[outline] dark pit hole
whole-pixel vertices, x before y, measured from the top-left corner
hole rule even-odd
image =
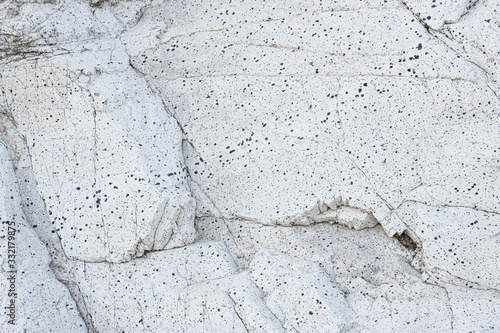
[[[406,230],[400,235],[397,234],[393,236],[400,244],[408,250],[412,252],[416,251],[418,247],[418,245],[412,238]]]

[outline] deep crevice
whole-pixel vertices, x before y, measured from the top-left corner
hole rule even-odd
[[[395,234],[393,237],[404,247],[408,250],[413,253],[415,253],[419,247],[419,245],[410,235],[406,229],[403,233],[399,234]]]

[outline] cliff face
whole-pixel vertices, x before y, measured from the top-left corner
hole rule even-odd
[[[500,330],[500,3],[493,1],[340,1],[83,1],[5,1],[0,4],[0,169],[1,269],[2,332],[494,332]]]

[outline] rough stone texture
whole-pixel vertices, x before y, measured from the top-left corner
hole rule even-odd
[[[1,218],[0,233],[0,278],[1,306],[0,331],[5,332],[36,332],[42,330],[46,332],[86,332],[85,323],[79,315],[76,305],[66,288],[59,282],[49,266],[51,260],[47,250],[25,218],[19,194],[17,179],[13,169],[12,157],[7,148],[5,142],[0,141],[0,214]],[[12,304],[18,312],[11,312]],[[10,325],[9,320],[14,320],[16,325]]]
[[[0,157],[1,167],[0,220],[17,220],[17,323],[13,326],[1,317],[1,332],[379,332],[495,332],[500,330],[500,77],[500,2],[491,0],[461,1],[332,1],[308,0],[278,1],[42,0],[38,1],[5,1],[0,4]],[[2,226],[2,304],[7,303],[8,227]]]
[[[165,112],[162,102],[147,86],[143,78],[131,68],[123,45],[112,31],[108,33],[105,28],[110,25],[115,29],[119,22],[108,15],[103,18],[93,15],[87,5],[68,2],[67,9],[62,5],[42,5],[52,9],[51,16],[35,27],[42,31],[50,29],[57,36],[54,47],[70,49],[46,61],[22,61],[6,65],[2,75],[3,97],[19,132],[25,139],[38,187],[55,230],[61,238],[63,247],[68,257],[81,260],[123,262],[152,249],[159,250],[188,244],[194,240],[194,203],[188,191],[181,149],[181,133],[174,119]],[[16,22],[22,18],[36,21],[23,11],[26,5],[21,7]],[[63,25],[61,21],[69,21],[78,13],[78,25]],[[6,27],[15,25],[10,20],[6,20]],[[38,6],[32,9],[39,16]]]

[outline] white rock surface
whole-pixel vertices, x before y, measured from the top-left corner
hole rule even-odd
[[[45,62],[21,61],[13,65],[7,64],[3,70],[2,81],[4,96],[20,135],[25,138],[38,187],[56,231],[60,236],[64,250],[70,258],[94,262],[101,261],[124,262],[147,251],[181,246],[191,243],[195,237],[193,225],[195,205],[189,194],[181,149],[181,133],[176,121],[165,112],[161,99],[150,90],[142,77],[131,68],[122,43],[106,30],[107,26],[115,27],[119,22],[101,22],[99,16],[93,15],[87,5],[69,2],[65,5],[54,6],[51,17],[41,23],[55,30],[58,48],[68,47],[69,51]],[[69,25],[58,25],[56,20],[71,20],[76,11],[84,13],[78,20],[82,27]],[[77,43],[83,38],[84,44]]]
[[[489,0],[432,1],[394,0],[325,2],[320,0],[266,1],[46,0],[42,1],[5,1],[0,4],[0,119],[2,178],[1,219],[14,214],[18,220],[19,276],[18,321],[13,328],[1,317],[1,331],[116,332],[491,332],[500,331],[500,174],[500,27],[500,2]],[[1,281],[2,305],[7,302],[5,270]],[[9,254],[2,242],[2,259]],[[11,203],[7,190],[17,194]]]
[[[353,313],[339,288],[333,283],[328,275],[316,264],[284,255],[280,253],[266,251],[257,253],[250,266],[251,276],[257,285],[262,289],[266,296],[266,303],[274,314],[275,313],[285,329],[303,332],[340,332],[345,330],[349,325],[352,319]]]
[[[57,279],[49,267],[51,259],[44,245],[39,239],[31,226],[26,222],[19,195],[18,185],[12,162],[13,157],[9,152],[4,142],[0,141],[0,260],[1,264],[0,273],[1,310],[0,327],[1,332],[38,332],[42,330],[46,332],[87,332],[86,327],[77,310],[76,304],[65,287]]]
[[[216,206],[216,211],[226,217],[241,217],[267,223],[277,223],[312,209],[318,201],[331,202],[342,200],[348,205],[372,214],[392,236],[406,229],[405,223],[394,216],[394,210],[406,200],[425,200],[412,191],[421,186],[428,186],[441,194],[429,201],[496,211],[498,206],[496,169],[483,161],[494,161],[498,138],[498,99],[484,71],[428,32],[405,6],[396,2],[360,9],[355,4],[341,8],[285,9],[272,2],[263,7],[239,6],[231,12],[220,14],[213,2],[205,12],[191,3],[159,6],[155,18],[173,26],[152,46],[132,57],[131,61],[163,95],[168,106],[176,114],[190,144],[186,145],[186,161],[192,178]],[[128,35],[133,42],[143,27],[140,23]],[[183,13],[197,23],[178,18],[176,10]],[[478,181],[477,190],[472,193],[467,189]],[[285,197],[271,193],[295,193]],[[267,17],[259,17],[266,8]],[[128,48],[136,43],[126,42]]]

